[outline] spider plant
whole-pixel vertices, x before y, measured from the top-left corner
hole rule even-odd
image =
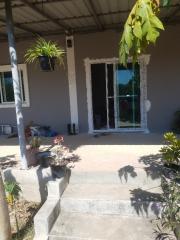
[[[42,68],[42,61],[47,61],[50,66],[51,69],[55,68],[54,67],[55,61],[60,65],[64,64],[63,59],[65,53],[64,49],[59,46],[56,42],[51,41],[47,41],[43,38],[39,37],[41,38],[38,38],[34,45],[33,45],[26,51],[25,56],[25,62],[30,63],[37,62],[39,59],[40,63],[40,64]]]

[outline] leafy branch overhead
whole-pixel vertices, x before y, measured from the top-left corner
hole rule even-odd
[[[129,15],[127,20],[124,26],[124,31],[120,43],[120,47],[119,52],[120,62],[125,66],[127,62],[128,56],[133,56],[133,62],[136,62],[138,56],[146,49],[147,45],[151,43],[155,44],[157,39],[160,35],[160,31],[165,29],[161,21],[157,16],[160,10],[160,0],[137,0]],[[167,6],[170,2],[170,0],[162,0],[163,6]]]

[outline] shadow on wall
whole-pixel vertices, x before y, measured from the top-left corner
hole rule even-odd
[[[52,175],[51,168],[42,168],[39,166],[26,170],[22,170],[14,168],[11,168],[4,170],[4,175],[5,181],[13,181],[18,182],[22,190],[22,196],[25,200],[39,203],[45,201],[47,197],[47,188],[46,186],[48,181],[53,180]]]
[[[47,188],[47,183],[50,181],[55,181],[57,177],[58,179],[63,178],[65,173],[63,169],[59,166],[50,166],[46,168],[42,168],[41,166],[32,167],[27,170],[22,170],[18,168],[14,167],[14,162],[18,163],[12,160],[14,156],[14,155],[11,156],[7,156],[3,158],[0,158],[0,167],[3,166],[4,172],[3,170],[5,182],[6,181],[11,181],[19,183],[20,186],[22,190],[22,195],[25,200],[35,202],[42,203],[46,200],[48,195]],[[68,164],[68,169],[74,168],[75,164],[75,162],[77,162],[81,160],[78,155],[72,154],[71,158],[66,158],[63,163]],[[10,157],[12,158],[7,158]]]
[[[123,167],[119,169],[118,173],[121,183],[127,184],[127,183],[135,185],[134,189],[131,189],[130,192],[131,198],[130,196],[131,203],[137,214],[138,215],[144,215],[148,217],[150,211],[154,213],[154,215],[158,217],[160,213],[161,209],[162,196],[159,192],[161,181],[161,177],[163,170],[162,166],[163,166],[161,158],[162,158],[161,154],[157,154],[153,155],[149,155],[140,157],[139,162],[143,163],[146,166],[142,168],[135,168],[134,166],[128,165]],[[153,180],[157,180],[154,182],[153,184]],[[143,187],[139,187],[140,184]],[[136,183],[136,185],[133,184]]]

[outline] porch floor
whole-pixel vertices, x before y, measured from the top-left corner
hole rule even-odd
[[[79,158],[79,161],[75,163],[73,171],[116,171],[124,166],[130,165],[139,168],[143,168],[150,161],[158,158],[158,152],[162,145],[163,141],[163,134],[154,134],[132,133],[120,133],[118,134],[98,134],[94,136],[86,134],[82,134],[75,136],[64,136],[64,145],[68,146]],[[7,159],[14,159],[14,156],[19,153],[18,138],[8,138],[1,136],[0,139],[0,161]],[[42,145],[41,149],[47,148],[51,146],[53,139],[51,138],[42,138]]]

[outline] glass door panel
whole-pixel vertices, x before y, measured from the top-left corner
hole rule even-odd
[[[108,126],[107,125],[107,107],[106,88],[106,64],[92,64],[91,67],[92,90],[92,96],[93,114],[93,118],[94,130],[107,130]]]
[[[130,63],[128,63],[126,69],[124,66],[117,64],[116,67],[115,73],[116,95],[116,103],[117,117],[116,122],[117,128],[140,128],[141,126],[141,121],[140,100],[140,79],[139,64],[135,64],[135,66],[134,66]]]
[[[112,64],[108,64],[106,65],[107,67],[107,97],[108,113],[108,125],[109,129],[114,129],[115,127],[115,109],[114,92],[114,65]]]

